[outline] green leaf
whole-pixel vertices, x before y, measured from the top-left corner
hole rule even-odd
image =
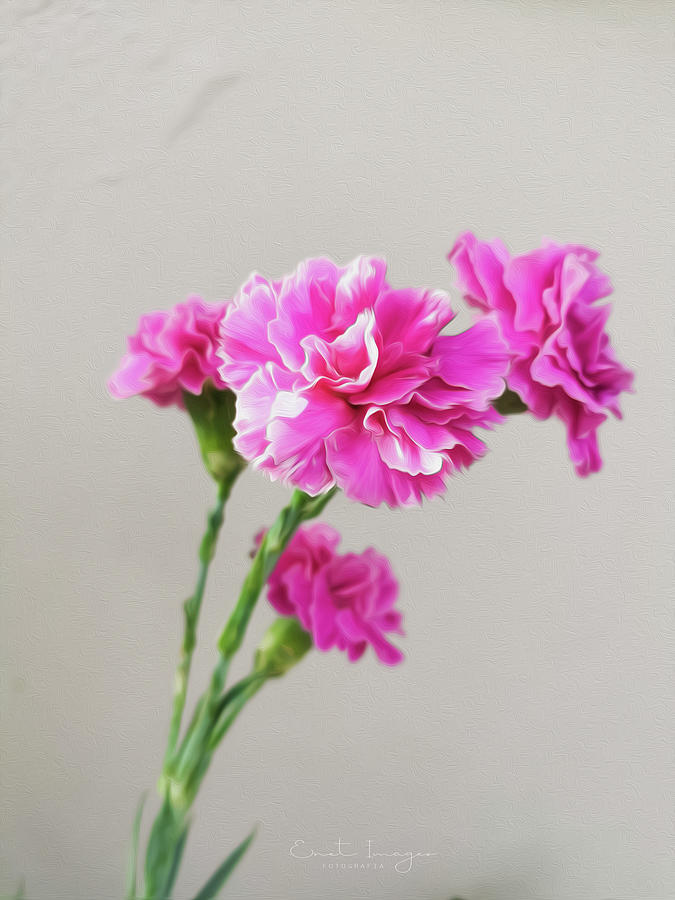
[[[132,839],[130,849],[127,882],[127,889],[126,894],[127,900],[135,900],[137,893],[137,872],[138,850],[139,839],[143,808],[147,796],[144,792],[140,799],[134,819],[132,830]]]
[[[188,825],[183,816],[174,809],[166,797],[151,829],[146,851],[145,868],[145,892],[148,897],[157,898],[168,898],[175,880],[187,837]]]
[[[201,890],[195,897],[194,900],[211,900],[216,897],[230,875],[245,853],[256,834],[256,829],[255,827],[245,840],[237,846],[234,850],[214,873]]]
[[[188,829],[186,826],[185,829],[180,836],[175,847],[170,869],[167,876],[162,894],[163,897],[170,898],[177,877],[180,864],[187,839]]]

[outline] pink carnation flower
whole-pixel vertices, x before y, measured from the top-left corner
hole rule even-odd
[[[182,391],[200,395],[205,382],[210,378],[218,389],[227,387],[218,371],[217,345],[219,341],[219,327],[227,306],[227,302],[207,303],[197,296],[192,296],[168,311],[152,312],[141,317],[137,333],[128,338],[128,350],[108,384],[111,395],[123,399],[140,393],[160,406],[176,405],[183,407]]]
[[[275,479],[282,478],[314,496],[337,484],[349,497],[373,506],[385,502],[391,506],[414,504],[443,491],[448,475],[469,465],[486,451],[474,430],[501,420],[489,403],[503,391],[508,359],[495,324],[487,318],[461,334],[440,336],[440,332],[454,317],[446,294],[416,289],[392,289],[385,281],[386,263],[380,259],[361,257],[342,268],[323,258],[307,260],[282,281],[270,282],[256,273],[245,283],[229,307],[222,327],[221,376],[238,393],[235,446],[241,455]]]
[[[311,635],[319,650],[327,651],[334,647],[347,652],[350,661],[358,661],[370,643],[381,662],[393,666],[403,660],[403,654],[385,638],[386,633],[404,634],[401,627],[402,616],[394,607],[398,592],[398,585],[388,560],[370,547],[361,554],[349,553],[340,556],[336,551],[341,537],[334,529],[324,524],[319,523],[299,529],[289,543],[268,581],[268,601],[282,616],[294,616]]]
[[[612,291],[610,280],[594,263],[599,254],[581,245],[562,245],[546,241],[541,248],[513,259],[501,241],[483,242],[468,232],[459,237],[449,256],[458,271],[460,287],[469,303],[487,312],[494,313],[512,357],[508,386],[518,393],[535,416],[545,419],[555,414],[566,424],[569,453],[579,475],[586,476],[602,467],[596,432],[610,411],[620,419],[619,394],[632,388],[633,374],[617,360],[605,329],[611,305],[593,305]]]

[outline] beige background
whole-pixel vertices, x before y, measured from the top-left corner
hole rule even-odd
[[[195,579],[195,551],[211,491],[185,418],[142,402],[113,403],[103,387],[141,313],[198,292],[211,299],[230,295],[253,268],[280,276],[305,256],[326,253],[343,262],[361,252],[386,253],[393,283],[450,287],[452,274],[444,256],[460,229],[503,238],[521,252],[545,235],[596,245],[616,286],[612,333],[621,357],[636,368],[638,392],[601,434],[606,469],[588,482],[574,478],[558,423],[514,420],[492,436],[490,456],[420,512],[369,511],[340,499],[326,511],[350,549],[373,543],[394,558],[407,619],[406,663],[396,671],[318,653],[257,698],[221,752],[205,785],[177,896],[186,899],[255,820],[261,824],[257,845],[232,881],[236,898],[356,898],[505,900],[675,897],[672,544],[673,346],[673,3],[276,3],[5,0],[3,7],[3,295],[7,326],[3,410],[4,506],[0,891],[11,891],[24,872],[30,898],[120,898],[129,827],[138,795],[154,784],[162,752],[182,601]],[[251,536],[285,500],[287,492],[248,472],[235,493],[204,612],[194,683],[202,686],[214,657],[213,641],[245,569]],[[411,872],[331,872],[288,855],[295,839],[321,846],[337,839],[437,853]],[[271,615],[262,605],[252,625],[258,635]]]

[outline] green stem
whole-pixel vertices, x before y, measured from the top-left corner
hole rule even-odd
[[[222,489],[218,505],[211,515],[200,553],[202,566],[196,592],[186,603],[186,637],[178,673],[169,743],[160,789],[163,802],[150,834],[146,856],[146,898],[168,897],[179,866],[189,827],[188,815],[216,747],[245,704],[262,686],[268,677],[276,677],[284,671],[287,663],[275,659],[267,666],[257,662],[253,672],[223,695],[230,662],[242,643],[248,623],[264,585],[288,543],[301,523],[318,516],[334,494],[336,489],[315,498],[297,490],[263,539],[242,587],[237,603],[219,639],[220,658],[213,671],[209,686],[198,702],[191,722],[181,744],[177,748],[196,625],[207,572],[222,519],[222,508],[232,482]]]
[[[167,896],[176,877],[187,835],[186,809],[174,804],[169,791],[185,706],[192,659],[196,643],[198,622],[210,566],[214,556],[218,538],[224,519],[224,509],[234,483],[242,467],[236,467],[221,477],[218,483],[217,501],[207,518],[207,526],[199,548],[200,567],[194,592],[184,603],[184,632],[180,657],[175,676],[172,712],[160,786],[162,805],[151,830],[146,851],[145,868],[145,893],[148,898]]]
[[[209,737],[208,746],[210,750],[214,750],[218,745],[235,718],[249,700],[261,689],[263,685],[271,676],[265,672],[254,671],[247,676],[243,678],[224,694],[217,708],[212,729]]]
[[[225,683],[230,661],[221,656],[212,674],[209,686],[198,702],[194,715],[176,758],[176,764],[168,775],[170,789],[175,805],[187,808],[193,803],[195,793],[187,788],[191,783],[191,775],[195,768],[201,766],[206,742],[213,723],[214,715]]]
[[[241,645],[250,618],[265,583],[290,540],[301,523],[314,518],[319,515],[338,489],[334,488],[324,494],[314,497],[295,489],[290,502],[280,513],[275,522],[265,535],[259,547],[250,570],[245,580],[237,603],[219,639],[218,645],[223,658],[227,660],[231,659]]]
[[[174,756],[180,733],[193,654],[196,643],[196,635],[199,617],[210,565],[215,553],[218,536],[224,520],[224,509],[233,485],[240,470],[237,469],[219,483],[217,502],[207,519],[207,527],[200,546],[199,553],[200,567],[195,592],[184,602],[184,633],[181,651],[181,656],[175,675],[173,707],[164,762],[165,772],[170,766]]]
[[[220,704],[231,659],[240,647],[249,621],[264,585],[288,543],[301,523],[319,515],[338,489],[334,488],[325,494],[314,497],[295,489],[289,504],[282,510],[262,541],[243,585],[236,605],[219,639],[220,659],[213,671],[209,687],[199,701],[190,726],[176,757],[176,761],[170,773],[166,773],[175,804],[188,808],[192,804],[201,777],[195,778],[195,772],[204,772],[204,760],[219,713]]]
[[[213,754],[232,724],[247,703],[263,686],[266,681],[271,677],[266,673],[253,672],[238,682],[224,694],[212,713],[208,731],[204,738],[204,745],[200,748],[200,752],[196,763],[188,773],[183,789],[184,795],[195,798],[202,780],[208,770]]]
[[[312,638],[294,617],[280,617],[268,629],[257,649],[252,671],[225,692],[213,708],[209,732],[196,766],[190,771],[188,780],[184,786],[184,793],[188,796],[195,796],[210,763],[211,757],[244,707],[269,679],[279,678],[299,662],[312,647]]]

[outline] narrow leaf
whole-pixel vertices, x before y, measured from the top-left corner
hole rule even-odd
[[[211,900],[216,897],[230,875],[245,853],[256,834],[256,828],[254,828],[247,838],[238,845],[221,865],[214,873],[194,899],[195,900]]]
[[[144,792],[140,799],[134,819],[132,830],[132,837],[129,857],[126,894],[127,900],[135,900],[137,893],[137,871],[138,849],[141,822],[144,805],[147,796]]]
[[[179,838],[175,847],[170,869],[167,876],[161,897],[170,898],[177,877],[185,846],[187,839],[188,829],[187,826]]]
[[[177,815],[166,797],[154,822],[148,840],[145,857],[145,896],[156,898],[168,898],[166,886],[176,865],[176,855],[182,852],[188,826],[182,818]]]

